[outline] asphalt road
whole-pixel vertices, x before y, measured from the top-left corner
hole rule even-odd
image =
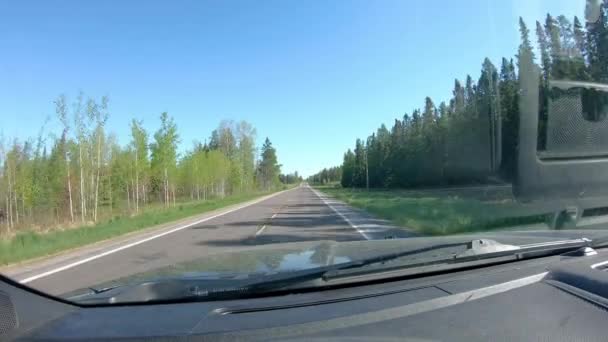
[[[192,219],[144,232],[114,241],[80,249],[67,254],[2,271],[7,275],[32,287],[53,294],[59,294],[99,284],[123,277],[205,257],[212,254],[234,252],[257,246],[267,245],[268,249],[283,243],[320,240],[346,241],[409,237],[413,234],[404,229],[391,226],[388,222],[376,219],[365,213],[329,198],[309,187],[302,186],[234,207],[227,208]]]

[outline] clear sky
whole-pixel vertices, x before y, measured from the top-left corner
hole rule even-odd
[[[502,56],[513,57],[519,44],[518,17],[522,15],[533,33],[535,20],[543,20],[546,13],[582,16],[585,0],[574,0],[360,1],[355,0],[315,1],[50,1],[20,1],[0,2],[0,129],[6,137],[23,138],[36,135],[47,116],[54,116],[53,100],[61,93],[73,99],[80,90],[93,97],[109,96],[111,116],[108,125],[122,144],[129,142],[129,123],[132,118],[142,119],[149,131],[158,128],[158,115],[165,110],[174,117],[180,131],[183,151],[195,140],[203,141],[222,119],[247,120],[257,128],[259,145],[267,135],[276,147],[284,172],[298,171],[308,176],[321,168],[340,164],[343,152],[354,145],[356,137],[364,138],[382,123],[391,124],[394,119],[423,105],[424,96],[430,95],[437,104],[449,97],[456,77],[462,79],[469,73],[476,79],[485,56],[498,65]],[[55,120],[47,124],[47,130],[59,130]]]

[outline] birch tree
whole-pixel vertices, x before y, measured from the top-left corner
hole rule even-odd
[[[70,168],[70,160],[67,146],[66,146],[70,129],[65,95],[61,95],[55,102],[56,110],[56,114],[63,127],[63,131],[61,135],[62,146],[63,150],[63,154],[65,161],[65,167],[67,176],[66,180],[68,192],[70,221],[72,224],[74,221],[74,214],[73,207],[72,190]]]
[[[132,120],[131,125],[131,146],[133,150],[134,156],[135,191],[135,211],[139,212],[140,193],[145,197],[145,187],[146,171],[149,167],[148,152],[148,134],[143,127],[141,121]]]
[[[83,109],[83,95],[81,92],[78,96],[74,105],[74,123],[76,130],[78,146],[78,163],[80,174],[79,182],[80,200],[80,214],[82,223],[86,223],[87,210],[85,180],[85,163],[84,163],[86,151],[87,137],[87,126]]]
[[[105,138],[104,127],[107,121],[109,115],[108,110],[108,98],[103,96],[99,105],[94,100],[90,99],[88,102],[88,115],[91,122],[95,122],[95,128],[93,135],[96,141],[96,163],[94,179],[94,192],[93,215],[93,221],[97,223],[99,193],[100,175],[102,164],[102,151]]]
[[[179,139],[177,128],[172,118],[168,116],[168,112],[163,112],[160,117],[161,121],[161,126],[154,136],[155,142],[151,145],[152,159],[151,161],[153,170],[158,183],[161,182],[160,189],[162,192],[162,200],[165,206],[168,206],[172,200],[175,205],[175,184],[172,183],[176,168],[177,154],[177,146]]]

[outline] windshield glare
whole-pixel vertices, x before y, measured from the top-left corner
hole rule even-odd
[[[606,237],[608,214],[608,1],[594,0],[480,1],[451,2],[310,2],[305,5],[283,2],[254,3],[242,1],[181,3],[123,2],[10,4],[0,12],[0,42],[8,53],[0,57],[0,100],[3,110],[0,122],[0,273],[40,291],[78,301],[105,288],[162,279],[191,279],[234,282],[361,261],[404,252],[403,262],[460,255],[482,240],[506,252],[524,245]]]

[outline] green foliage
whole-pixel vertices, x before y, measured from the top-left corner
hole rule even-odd
[[[267,137],[261,149],[261,158],[258,164],[258,171],[257,169],[258,180],[262,189],[268,190],[278,186],[279,182],[280,166],[277,160],[276,151],[272,144]]]
[[[321,185],[331,183],[339,183],[341,179],[342,175],[342,166],[335,166],[337,167],[325,168],[319,172],[307,178],[307,181],[312,184]]]
[[[142,121],[131,120],[131,140],[124,146],[117,144],[115,136],[106,132],[105,125],[109,116],[109,101],[107,96],[97,100],[80,93],[72,105],[68,104],[67,96],[59,96],[55,102],[55,110],[62,129],[59,135],[47,134],[42,130],[36,139],[5,141],[0,138],[0,239],[10,239],[17,234],[50,230],[62,226],[92,225],[112,219],[115,223],[120,216],[128,217],[160,206],[185,211],[185,207],[177,207],[177,203],[185,201],[211,201],[228,196],[253,194],[261,188],[256,182],[256,129],[247,122],[222,121],[212,134],[209,144],[196,143],[182,155],[178,155],[179,130],[172,117],[166,112],[160,115],[160,125],[152,137],[144,128]],[[268,177],[264,186],[265,191],[279,188],[279,166],[274,149],[267,139],[259,169]],[[151,223],[163,221],[154,218]]]
[[[158,131],[154,134],[154,138],[155,142],[151,145],[151,167],[153,182],[156,186],[156,190],[162,193],[162,200],[166,206],[169,206],[171,201],[175,202],[175,186],[177,154],[177,147],[179,139],[177,128],[172,118],[164,111],[160,116],[161,122],[161,126]]]
[[[423,109],[416,109],[396,120],[389,130],[383,125],[365,140],[356,139],[354,149],[346,151],[341,167],[340,184],[346,188],[391,188],[486,183],[500,177],[507,182],[516,178],[520,115],[525,115],[519,109],[519,94],[526,89],[519,84],[519,73],[527,73],[540,68],[542,76],[539,83],[539,125],[538,146],[539,150],[546,149],[546,135],[549,99],[553,91],[549,87],[549,82],[554,79],[589,80],[605,83],[608,79],[608,1],[603,1],[597,22],[588,22],[585,28],[575,16],[573,23],[562,15],[555,17],[547,14],[543,24],[536,22],[536,40],[540,54],[540,65],[536,65],[530,31],[523,19],[519,19],[520,44],[516,56],[518,71],[512,59],[503,58],[499,69],[486,57],[482,63],[481,72],[476,82],[468,74],[463,85],[459,80],[455,80],[452,98],[437,107],[431,97],[425,97]],[[323,170],[309,179],[315,184],[325,184],[328,170]],[[602,103],[591,98],[589,104]]]
[[[302,178],[298,173],[296,170],[294,173],[290,174],[281,174],[279,175],[279,179],[282,184],[287,185],[296,184],[302,182]]]

